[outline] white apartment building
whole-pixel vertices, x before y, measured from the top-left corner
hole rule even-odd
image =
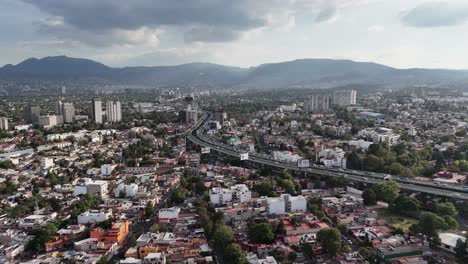
[[[383,127],[378,127],[380,128],[367,128],[362,130],[358,132],[358,137],[363,137],[375,143],[386,143],[390,145],[393,145],[398,143],[400,137],[401,136],[395,133],[394,133],[392,129],[387,128]]]
[[[113,171],[117,166],[116,164],[104,164],[103,166],[102,164],[100,171],[101,171],[101,175],[105,176],[109,176],[111,175]]]
[[[92,210],[84,212],[82,214],[78,215],[77,220],[78,224],[87,224],[98,223],[103,222],[111,218],[112,216],[111,212],[107,212],[98,210]]]
[[[307,209],[307,200],[303,195],[296,196],[292,196],[288,194],[284,194],[279,197],[267,197],[267,210],[269,215],[279,214],[283,214],[291,212],[305,212]]]
[[[102,109],[102,102],[101,100],[93,99],[92,102],[92,120],[97,124],[102,124],[102,114],[103,116]]]
[[[342,106],[356,105],[356,96],[357,95],[356,90],[341,90],[339,91],[335,91],[333,95],[333,105]]]
[[[64,121],[63,120],[63,116],[61,115],[48,115],[46,116],[39,116],[39,125],[45,128],[50,128],[58,125],[62,125]]]
[[[8,119],[5,117],[0,117],[0,129],[3,130],[9,130],[9,126]]]
[[[83,179],[79,179],[74,187],[74,196],[76,196],[83,195],[88,193],[95,194],[99,195],[104,198],[107,197],[108,193],[108,183],[107,181],[97,180],[93,180],[89,178],[81,178]]]
[[[329,110],[330,106],[330,96],[328,95],[314,94],[316,95],[311,95],[307,97],[306,98],[304,102],[304,110],[307,112],[312,113],[316,113],[325,112]]]
[[[134,183],[128,184],[120,183],[114,190],[114,197],[118,198],[122,198],[120,196],[120,192],[123,191],[125,192],[126,197],[131,197],[135,196],[138,192],[138,185]]]
[[[113,102],[115,101],[108,101],[106,104],[106,110],[107,122],[112,123],[116,123],[122,121],[122,111],[121,102],[119,101]]]
[[[345,154],[345,153],[342,149],[338,148],[333,148],[335,149],[325,149],[319,152],[318,157],[323,164],[327,167],[335,167],[346,168],[346,159],[344,158]]]
[[[73,104],[74,103],[64,103],[63,102],[62,107],[63,123],[71,123],[75,121],[75,108]]]
[[[158,215],[159,219],[177,219],[181,210],[179,207],[173,207],[169,208],[164,208],[159,210]]]
[[[221,188],[212,188],[209,193],[211,202],[216,205],[218,205],[233,201],[240,202],[247,202],[251,200],[251,192],[245,184],[238,184],[233,186],[229,189]]]
[[[232,201],[232,190],[223,188],[212,188],[210,191],[209,195],[210,197],[210,201],[215,205],[220,205]]]
[[[54,166],[54,160],[53,158],[45,157],[41,159],[41,165],[42,169],[46,170]]]

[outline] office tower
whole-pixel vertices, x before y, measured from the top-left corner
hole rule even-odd
[[[62,101],[60,99],[57,103],[56,108],[56,114],[59,115],[63,115],[62,109],[63,105]]]
[[[97,124],[101,124],[102,122],[102,101],[97,99],[93,99],[92,102],[92,117],[93,121]]]
[[[121,103],[120,101],[112,102],[114,101],[108,101],[106,105],[106,108],[107,122],[112,123],[120,122],[122,120],[122,116]]]
[[[338,91],[335,91],[333,95],[333,105],[342,106],[356,105],[356,91],[354,90],[342,90]]]
[[[62,111],[63,119],[64,123],[70,123],[74,122],[75,116],[75,109],[73,103],[63,103],[62,106]]]
[[[65,86],[61,86],[61,94],[62,96],[66,94],[66,87]]]
[[[218,121],[221,125],[222,124],[225,122],[227,114],[224,111],[220,110],[215,112],[214,113],[214,120]]]
[[[28,104],[25,109],[25,116],[24,118],[27,123],[37,124],[39,120],[39,117],[41,113],[41,110],[39,106],[38,105],[34,105]]]
[[[306,112],[313,113],[319,113],[328,111],[330,106],[330,96],[328,95],[317,94],[313,95],[307,96],[304,102],[304,109]]]
[[[8,123],[8,119],[5,117],[0,117],[0,130],[8,130],[9,128]]]

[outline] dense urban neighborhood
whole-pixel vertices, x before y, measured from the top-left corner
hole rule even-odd
[[[289,263],[338,263],[342,264],[375,263],[419,264],[428,263],[466,263],[468,259],[467,222],[468,208],[468,93],[423,87],[392,91],[369,91],[349,88],[320,90],[226,91],[168,89],[158,92],[103,93],[92,96],[75,94],[62,85],[59,94],[40,97],[3,97],[1,102],[0,183],[1,205],[0,228],[0,263],[155,263],[239,263],[262,264]]]

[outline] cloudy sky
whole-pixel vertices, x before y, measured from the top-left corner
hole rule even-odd
[[[0,65],[11,63],[15,64],[27,58],[61,55],[94,59],[111,66],[170,65],[199,61],[246,67],[269,62],[276,62],[304,58],[327,58],[377,62],[396,67],[461,68],[468,69],[468,0],[431,1],[425,0],[0,0]]]

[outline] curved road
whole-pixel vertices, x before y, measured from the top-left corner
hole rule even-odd
[[[450,197],[454,199],[464,200],[468,201],[468,191],[461,186],[457,185],[439,185],[432,182],[427,182],[387,175],[388,174],[359,171],[354,170],[329,168],[317,166],[308,168],[301,168],[294,164],[273,159],[266,155],[253,153],[249,153],[249,161],[282,169],[294,171],[300,171],[316,175],[330,177],[345,177],[352,181],[373,184],[381,183],[390,177],[399,183],[402,189],[417,192],[425,193],[440,196]],[[238,157],[244,152],[219,142],[212,138],[207,137],[201,133],[203,127],[211,117],[211,113],[205,113],[186,133],[186,137],[194,143],[206,147],[210,147],[211,150],[231,156]]]

